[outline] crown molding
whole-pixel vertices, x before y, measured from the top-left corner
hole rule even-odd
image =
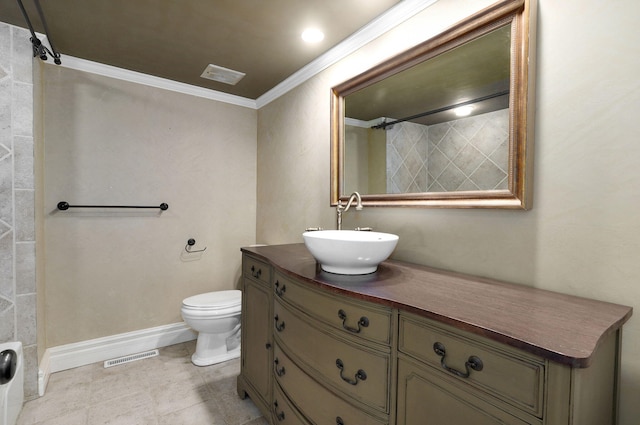
[[[249,108],[256,109],[256,101],[251,99],[246,98],[204,88],[163,78],[87,60],[71,56],[65,55],[61,57],[62,61],[62,65],[55,65],[50,62],[42,62],[51,66],[61,66],[67,68],[104,76],[130,82],[181,93]]]
[[[261,96],[256,101],[258,110],[327,68],[400,24],[438,1],[439,0],[403,0],[393,7],[366,25],[339,44],[293,74],[285,80]]]
[[[360,29],[342,42],[302,68],[255,100],[200,87],[163,78],[66,55],[61,56],[63,67],[130,82],[186,94],[253,109],[258,109],[268,104],[350,54],[433,4],[439,0],[403,0],[393,7]],[[37,33],[40,40],[48,42],[47,37],[43,34]],[[59,66],[48,62],[42,62],[51,66]]]

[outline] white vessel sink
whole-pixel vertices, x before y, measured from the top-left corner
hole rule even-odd
[[[316,260],[320,263],[322,270],[332,273],[351,275],[369,274],[375,272],[379,264],[390,256],[397,244],[399,237],[393,234],[368,231],[338,230],[322,230],[303,233],[304,244]]]

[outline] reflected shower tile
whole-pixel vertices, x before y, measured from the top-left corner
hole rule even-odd
[[[471,180],[467,178],[457,189],[459,191],[471,191],[482,190],[482,188],[477,187]]]
[[[486,159],[484,155],[471,145],[466,145],[460,152],[453,160],[454,164],[467,175],[471,175],[480,164]]]
[[[446,168],[449,165],[450,161],[440,150],[436,148],[429,157],[427,161],[427,168],[430,174],[436,179]]]
[[[444,138],[451,127],[451,124],[447,122],[447,123],[436,124],[429,127],[428,135],[430,143],[431,143],[437,146]]]
[[[419,189],[415,192],[426,192],[428,188],[429,177],[428,174],[426,166],[423,166],[418,172],[415,176],[415,182],[418,188]]]
[[[501,170],[494,164],[488,160],[482,163],[478,168],[470,177],[475,183],[478,187],[485,188],[494,188],[506,177],[506,173]]]
[[[506,172],[508,169],[509,156],[508,147],[508,140],[505,140],[492,154],[489,158],[501,169]]]
[[[402,163],[402,159],[396,150],[393,146],[387,145],[387,164],[386,166],[387,176],[391,176],[395,174],[400,167]]]
[[[407,168],[411,174],[414,178],[415,176],[423,166],[423,161],[414,147],[409,153],[409,154],[405,159],[404,163]]]
[[[505,175],[505,178],[499,183],[498,183],[494,189],[499,190],[507,190],[508,188],[508,179]]]
[[[479,115],[453,121],[452,125],[454,129],[460,133],[466,140],[469,140],[476,135],[478,131],[482,128],[487,119],[484,115]]]
[[[455,165],[451,164],[439,175],[438,179],[438,183],[447,191],[453,191],[457,190],[462,183],[467,178],[462,171],[458,169]]]
[[[396,174],[392,176],[392,180],[395,185],[400,191],[402,193],[407,191],[409,186],[413,182],[413,178],[411,174],[407,168],[403,164],[398,170]]]
[[[396,149],[399,155],[404,159],[409,155],[411,150],[415,144],[415,140],[412,140],[408,133],[403,126],[392,141],[392,144]]]
[[[479,151],[488,156],[492,154],[496,149],[499,146],[505,142],[508,138],[508,132],[503,129],[498,127],[490,122],[487,122],[477,133],[471,140],[471,142]]]
[[[443,139],[438,145],[438,149],[443,153],[450,159],[453,159],[468,142],[466,139],[461,136],[462,135],[453,128]]]

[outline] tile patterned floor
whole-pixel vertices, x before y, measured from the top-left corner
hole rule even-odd
[[[195,340],[159,349],[159,356],[104,369],[102,362],[52,374],[44,397],[26,402],[16,425],[181,425],[268,425],[266,421],[249,398],[242,400],[236,395],[236,378],[240,370],[240,359],[206,367],[196,367],[189,360],[195,349]]]

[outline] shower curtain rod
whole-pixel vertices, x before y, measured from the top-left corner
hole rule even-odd
[[[503,91],[488,95],[478,98],[463,102],[453,105],[447,106],[429,111],[424,112],[407,117],[388,122],[383,122],[379,124],[375,125],[370,128],[375,129],[386,129],[386,127],[399,123],[426,116],[431,115],[464,106],[507,95],[511,92],[508,90]]]
[[[46,47],[36,35],[32,24],[29,18],[25,8],[21,0],[17,0],[19,6],[28,26],[32,36],[31,36],[30,40],[33,46],[33,57],[38,56],[42,61],[47,61],[47,53],[54,58],[54,63],[60,66],[61,62],[60,55],[56,50],[51,40],[45,18],[39,0],[33,0],[44,28],[45,35],[51,47],[51,51]]]

